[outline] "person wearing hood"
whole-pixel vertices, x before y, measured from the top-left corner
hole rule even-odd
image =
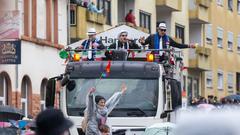
[[[121,91],[114,94],[106,101],[107,100],[103,97],[99,95],[95,96],[93,94],[96,90],[95,88],[91,88],[87,96],[87,107],[84,114],[88,116],[85,116],[86,120],[86,132],[85,130],[86,135],[100,135],[101,133],[99,128],[103,125],[106,125],[107,118],[108,116],[117,104],[119,101],[121,97],[125,92],[127,89],[126,85],[124,84],[122,84],[121,89]]]

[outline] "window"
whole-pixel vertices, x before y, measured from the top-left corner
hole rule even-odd
[[[240,54],[240,34],[237,38],[237,50]]]
[[[237,87],[236,91],[237,89],[237,94],[240,94],[240,73],[236,73],[236,89]]]
[[[206,77],[206,87],[211,88],[212,88],[213,84],[212,73],[212,71],[209,71],[205,73]]]
[[[233,81],[234,83],[233,77],[233,73],[228,73],[228,77],[227,80],[228,78],[227,84],[228,82],[228,91],[233,92]]]
[[[104,9],[103,13],[106,17],[106,24],[111,25],[112,24],[111,21],[111,1],[109,0],[97,0],[97,8],[100,9]]]
[[[212,44],[212,24],[208,24],[204,26],[207,26],[205,27],[206,35],[206,41],[208,44]]]
[[[127,115],[130,114],[135,110],[139,110],[140,109],[145,112],[144,116],[148,117],[152,117],[156,116],[157,109],[158,103],[158,94],[159,80],[157,79],[139,79],[141,78],[130,79],[124,78],[126,79],[103,78],[105,79],[101,79],[101,83],[100,83],[96,86],[98,91],[97,91],[99,95],[104,95],[105,98],[108,99],[114,94],[116,89],[119,89],[123,81],[124,82],[125,82],[128,87],[128,94],[124,95],[119,102],[119,103],[111,113],[112,117],[138,117],[140,116],[134,114],[130,116]],[[73,80],[76,82],[76,87],[72,91],[66,90],[66,106],[68,111],[67,112],[69,116],[82,116],[84,115],[84,111],[86,107],[86,95],[89,88],[97,82],[99,82],[99,78],[88,78],[90,79],[84,78],[86,79],[77,79]]]
[[[30,101],[31,103],[30,96],[30,92],[31,84],[30,80],[26,75],[25,78],[24,76],[22,80],[21,91],[21,100],[22,110],[25,116],[28,116],[30,108]]]
[[[37,8],[37,22],[36,22],[38,27],[37,28],[37,37],[42,39],[46,39],[46,31],[47,29],[46,24],[47,26],[46,21],[47,16],[46,9],[46,0],[42,0],[40,1],[38,0],[37,3],[37,4],[41,5],[41,8]],[[44,22],[46,23],[43,23]]]
[[[199,90],[199,83],[198,79],[193,79],[193,90],[194,92],[193,93],[194,97],[198,97],[200,95]]]
[[[41,110],[43,111],[45,108],[45,103],[46,93],[47,79],[43,79],[41,85],[40,93],[41,99],[40,103],[41,105]]]
[[[223,6],[223,1],[225,0],[217,0],[216,3],[217,1],[217,5],[222,6]]]
[[[217,44],[219,48],[223,48],[223,29],[219,27],[217,29]]]
[[[179,25],[177,24],[175,28],[175,37],[179,39],[181,39],[181,43],[184,44],[184,39],[185,41],[184,34],[184,26]]]
[[[140,27],[141,27],[145,28],[149,30],[149,33],[151,33],[151,14],[143,11],[140,11]]]
[[[0,105],[6,105],[7,103],[7,94],[8,96],[7,92],[8,88],[6,77],[2,74],[0,74]]]
[[[8,98],[11,98],[11,81],[9,76],[6,72],[2,72],[1,74],[0,72],[0,105],[7,105],[11,104],[11,99]]]
[[[233,0],[228,0],[228,10],[233,11]]]
[[[71,4],[70,7],[70,25],[76,25],[76,6]]]
[[[183,76],[183,90],[187,91],[186,90],[186,76]]]
[[[240,0],[238,0],[237,3],[237,11],[239,15],[240,13]]]
[[[187,86],[188,84],[188,89],[187,94],[189,101],[191,101],[193,97],[192,94],[192,88],[193,82],[191,77],[188,77],[188,82]]]
[[[224,82],[223,77],[223,72],[219,70],[217,75],[218,79],[218,88],[219,90],[223,90],[223,86]]]
[[[228,32],[228,50],[232,51],[233,49],[233,37],[234,37],[232,32]]]

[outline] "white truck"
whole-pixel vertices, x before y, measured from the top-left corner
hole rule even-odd
[[[46,106],[49,107],[54,106],[55,97],[56,81],[60,79],[62,86],[59,98],[60,103],[60,107],[64,114],[74,122],[74,127],[69,130],[71,135],[83,135],[81,127],[82,121],[84,117],[84,111],[86,107],[86,98],[89,88],[96,87],[96,94],[104,96],[107,100],[115,92],[119,91],[122,83],[126,83],[127,89],[126,94],[123,95],[118,104],[110,114],[108,118],[107,123],[110,127],[113,135],[139,135],[143,133],[146,127],[150,126],[156,123],[160,123],[164,121],[172,121],[170,113],[172,110],[181,105],[181,86],[180,82],[166,75],[165,69],[172,67],[167,67],[162,64],[156,62],[138,61],[131,60],[129,61],[111,61],[111,67],[110,72],[107,76],[101,77],[104,72],[107,65],[108,65],[108,61],[89,61],[69,62],[66,66],[65,73],[61,76],[49,79],[47,89]]]

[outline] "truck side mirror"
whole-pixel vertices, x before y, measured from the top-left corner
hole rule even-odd
[[[75,80],[70,80],[67,85],[66,88],[67,86],[68,91],[73,91],[75,89],[76,85],[76,84]]]
[[[160,116],[161,119],[166,118],[169,112],[170,113],[174,111],[172,110],[165,110],[167,111],[162,112]]]
[[[52,78],[48,80],[46,88],[46,95],[45,104],[46,108],[49,108],[54,107],[55,94],[56,88],[56,82],[55,78]]]
[[[165,111],[161,113],[160,118],[163,119],[167,117],[167,113]]]

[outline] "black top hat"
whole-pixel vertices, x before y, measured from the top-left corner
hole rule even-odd
[[[71,121],[65,118],[61,110],[55,109],[48,109],[46,110],[45,110],[40,113],[39,114],[36,119],[36,135],[60,135],[70,128],[73,124]]]

